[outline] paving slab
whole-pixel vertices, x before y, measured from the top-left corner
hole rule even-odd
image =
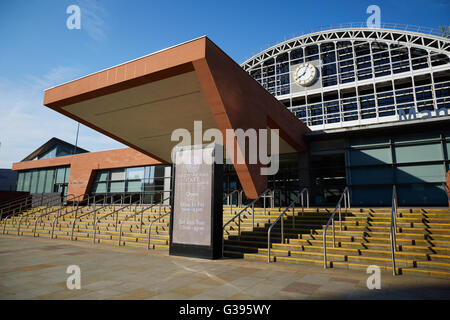
[[[36,299],[40,300],[67,299],[76,299],[96,300],[100,299],[141,300],[147,299],[160,300],[200,300],[209,299],[218,300],[287,299],[450,299],[450,280],[430,278],[410,275],[394,276],[389,273],[381,272],[381,289],[369,290],[366,284],[369,274],[359,270],[327,269],[312,266],[279,264],[239,259],[229,259],[207,260],[176,256],[170,256],[165,250],[148,250],[141,248],[120,247],[109,244],[97,244],[64,240],[0,235],[0,299]],[[65,272],[69,265],[78,265],[81,271],[81,289],[68,290],[66,282],[70,275]]]

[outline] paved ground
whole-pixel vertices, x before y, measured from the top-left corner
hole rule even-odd
[[[169,256],[164,252],[153,251],[149,252],[142,248],[128,248],[106,245],[45,239],[20,238],[9,236],[0,236],[0,299],[200,299],[379,299],[450,299],[450,280],[432,279],[423,277],[401,276],[395,277],[384,272],[381,277],[381,290],[368,290],[366,282],[369,275],[363,272],[334,269],[325,270],[316,267],[247,261],[240,259],[206,260]],[[66,274],[66,270],[69,265],[78,265],[81,270],[81,290],[68,290],[66,282],[70,274]]]

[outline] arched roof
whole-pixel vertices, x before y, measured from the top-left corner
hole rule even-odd
[[[250,70],[259,65],[265,61],[283,53],[312,44],[317,44],[326,43],[332,41],[367,41],[382,42],[392,44],[410,46],[450,56],[450,39],[440,36],[432,29],[426,30],[430,34],[421,33],[419,27],[411,28],[407,30],[394,29],[392,25],[391,29],[385,28],[370,28],[364,27],[362,23],[358,28],[353,26],[341,28],[335,28],[331,27],[327,30],[321,30],[290,39],[273,46],[253,56],[241,64],[244,70]]]

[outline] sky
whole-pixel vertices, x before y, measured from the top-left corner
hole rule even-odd
[[[370,15],[365,10],[371,5],[377,5],[381,11],[381,23],[395,23],[437,28],[441,25],[450,25],[450,0],[342,1],[264,1],[227,0],[219,1],[108,0],[0,0],[0,168],[11,168],[13,162],[18,162],[51,138],[56,137],[74,144],[78,123],[42,105],[44,90],[51,87],[201,36],[206,35],[239,64],[259,52],[275,44],[324,25],[353,22],[366,22]],[[81,124],[78,141],[79,146],[90,151],[98,151],[124,147],[125,146]],[[71,5],[78,5],[81,12],[80,29],[69,29],[66,23],[70,15],[65,10]]]

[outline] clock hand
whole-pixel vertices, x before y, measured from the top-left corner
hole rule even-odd
[[[297,77],[298,78],[302,77],[306,72],[306,69],[305,69],[302,74]]]

